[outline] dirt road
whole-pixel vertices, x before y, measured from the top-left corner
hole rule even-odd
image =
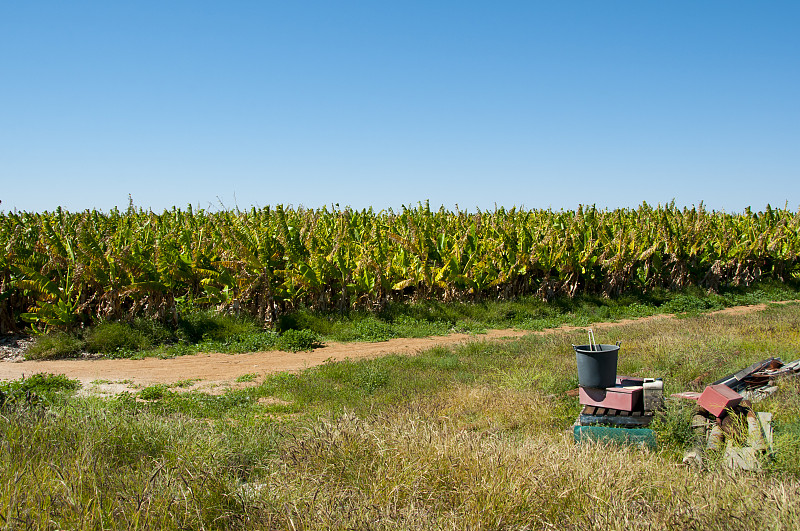
[[[114,394],[122,391],[159,383],[170,384],[180,381],[193,380],[193,384],[187,387],[220,393],[228,388],[258,383],[267,374],[286,371],[298,371],[333,360],[373,358],[390,354],[414,354],[439,345],[450,345],[472,341],[499,340],[533,334],[545,334],[585,329],[586,327],[565,327],[538,332],[511,329],[490,331],[479,335],[457,334],[423,338],[399,338],[377,343],[330,343],[313,351],[296,353],[277,351],[271,351],[240,354],[204,353],[167,359],[147,358],[138,360],[122,359],[75,359],[42,361],[0,362],[0,379],[14,379],[37,373],[63,374],[71,378],[80,380],[88,391],[101,394]],[[594,323],[591,327],[597,330],[619,326],[643,320],[670,319],[672,315],[658,315],[636,320],[626,320],[610,323]],[[764,310],[766,305],[760,305],[729,308],[716,313],[741,314]],[[250,374],[259,375],[248,382],[236,383],[237,378]]]

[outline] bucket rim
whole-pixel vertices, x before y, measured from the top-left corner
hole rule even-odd
[[[573,345],[572,346],[576,352],[585,353],[589,353],[589,354],[602,352],[603,353],[610,353],[619,351],[620,347],[619,345],[597,344],[598,350],[592,350],[592,345]]]

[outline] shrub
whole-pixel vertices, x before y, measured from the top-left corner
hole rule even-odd
[[[204,338],[214,334],[219,326],[212,316],[209,312],[199,312],[185,315],[179,320],[177,334],[179,339],[191,343],[196,343],[200,341]]]
[[[175,332],[157,320],[138,317],[131,323],[132,327],[147,336],[153,345],[157,345],[166,343],[176,340]]]
[[[322,345],[320,340],[316,334],[309,330],[294,330],[290,329],[279,336],[276,346],[279,350],[292,351],[290,352],[306,351]]]
[[[62,332],[55,332],[57,333],[39,336],[35,341],[27,350],[25,354],[26,359],[51,359],[73,357],[79,354],[83,347],[83,341],[72,335]]]
[[[290,330],[297,330],[308,329],[320,334],[325,334],[329,333],[332,327],[332,323],[323,315],[318,315],[304,309],[295,312],[281,315],[278,319],[276,326],[276,330],[280,333]]]
[[[178,337],[186,342],[197,343],[203,341],[236,341],[246,336],[263,332],[263,328],[250,317],[225,315],[216,315],[210,312],[197,312],[186,316],[179,321],[178,328]]]
[[[148,349],[151,345],[151,341],[146,335],[129,324],[121,322],[106,322],[100,324],[93,328],[87,333],[86,342],[86,347],[90,352],[97,353],[111,353],[119,351],[134,351]]]

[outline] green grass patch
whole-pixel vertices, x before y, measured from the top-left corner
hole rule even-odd
[[[39,373],[14,381],[0,381],[0,407],[6,407],[14,405],[51,404],[61,401],[82,387],[79,381],[70,379],[63,375],[57,375],[46,373]]]
[[[157,384],[148,386],[140,390],[139,397],[143,400],[159,400],[172,393],[169,389],[169,386],[162,384]]]

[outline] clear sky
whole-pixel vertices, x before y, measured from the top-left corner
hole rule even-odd
[[[796,1],[444,1],[146,1],[48,1],[0,2],[0,209],[38,211],[125,208],[130,194],[135,205],[155,210],[192,205],[210,209],[274,205],[394,208],[429,200],[432,206],[464,209],[510,207],[573,209],[580,203],[610,208],[670,202],[734,212],[771,205],[800,208],[800,3]]]

